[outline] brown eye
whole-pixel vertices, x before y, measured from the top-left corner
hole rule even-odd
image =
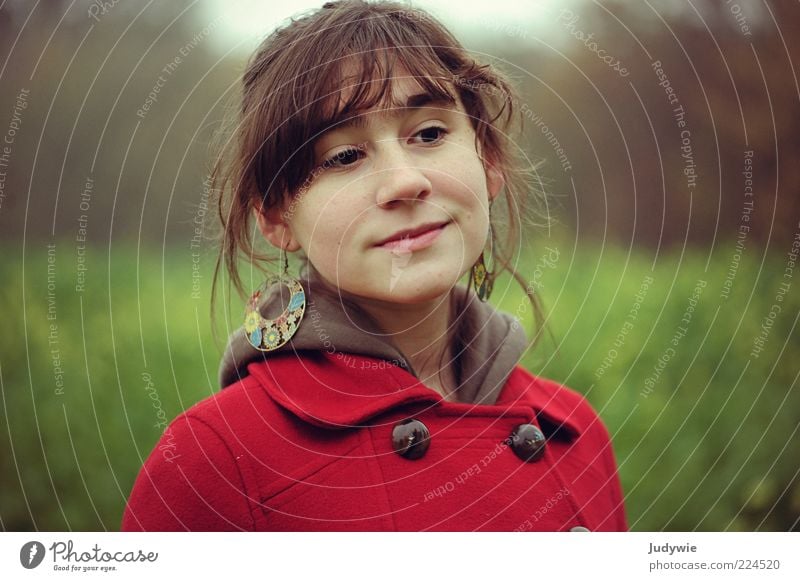
[[[363,152],[359,149],[351,148],[338,152],[323,162],[323,166],[328,167],[339,167],[351,165],[360,159],[360,156]]]
[[[420,138],[423,143],[434,143],[443,139],[447,132],[445,128],[438,126],[432,126],[423,129],[415,135]]]

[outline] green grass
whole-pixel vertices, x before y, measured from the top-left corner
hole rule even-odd
[[[798,478],[800,399],[796,321],[800,308],[800,272],[784,299],[759,357],[751,356],[752,345],[783,281],[785,254],[768,257],[763,264],[755,251],[745,254],[727,299],[720,297],[729,262],[723,251],[707,268],[705,254],[661,255],[652,270],[653,255],[598,246],[577,249],[561,244],[557,259],[543,260],[545,246],[525,257],[519,269],[524,278],[535,281],[553,339],[546,337],[523,361],[532,372],[561,381],[587,396],[612,432],[631,526],[637,530],[788,530],[800,513],[800,484]],[[203,255],[199,263],[200,298],[193,298],[193,261],[188,247],[138,253],[128,246],[88,253],[85,289],[76,293],[77,261],[74,242],[58,242],[54,260],[55,320],[48,320],[48,258],[46,248],[27,249],[7,249],[1,268],[4,333],[0,337],[0,379],[2,383],[2,488],[0,516],[4,530],[117,530],[127,495],[142,463],[160,435],[158,407],[168,419],[217,390],[217,371],[221,347],[212,341],[208,305],[213,262]],[[519,287],[501,277],[491,300],[529,325],[532,317]],[[688,326],[680,323],[699,279],[706,281]],[[653,278],[635,318],[627,318],[644,279]],[[63,390],[55,384],[53,348],[62,361]],[[670,346],[675,352],[655,377],[655,366]],[[49,323],[57,324],[57,343],[48,343]],[[239,325],[239,304],[233,300],[233,325]],[[680,326],[686,327],[685,335],[670,344]],[[627,320],[624,340],[613,343]]]
[[[532,372],[558,380],[585,394],[610,428],[620,469],[630,524],[636,530],[787,530],[796,526],[800,513],[799,446],[800,400],[797,317],[800,312],[800,271],[782,302],[776,300],[780,283],[791,280],[784,277],[785,256],[747,258],[739,265],[728,297],[721,296],[729,265],[728,259],[707,262],[707,255],[695,254],[660,256],[653,270],[653,255],[631,254],[612,247],[567,252],[544,277],[541,294],[555,341],[544,338],[539,348],[523,360]],[[776,303],[781,307],[761,352],[751,357],[755,338],[760,335],[762,322]],[[502,308],[513,313],[521,293],[502,300]],[[535,252],[522,269],[530,272],[539,259]],[[694,306],[690,304],[701,281],[705,283]],[[639,292],[640,309],[630,316]],[[649,277],[653,279],[645,293],[642,284]],[[682,320],[692,306],[688,325]]]

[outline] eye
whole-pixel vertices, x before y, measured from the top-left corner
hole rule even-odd
[[[340,151],[323,161],[321,165],[323,168],[332,167],[342,167],[354,164],[355,162],[359,160],[364,153],[363,149],[351,147]]]
[[[448,133],[446,128],[439,126],[429,126],[416,133],[415,136],[420,138],[422,142],[428,144],[435,143],[442,140]]]

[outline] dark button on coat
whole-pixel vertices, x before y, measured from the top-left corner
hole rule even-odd
[[[403,369],[376,358],[320,351],[277,355],[248,366],[250,376],[190,408],[171,423],[143,467],[132,490],[122,521],[122,530],[177,531],[186,530],[435,531],[569,531],[581,527],[594,531],[619,531],[627,528],[620,484],[607,430],[582,396],[551,381],[536,377],[520,366],[513,368],[494,406],[448,402]],[[407,419],[418,419],[430,432],[425,453],[412,461],[398,454],[392,441],[395,427]],[[530,424],[543,432],[547,442],[536,462],[525,461],[509,448],[511,434],[520,424]]]

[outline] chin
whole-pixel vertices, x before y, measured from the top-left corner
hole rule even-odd
[[[412,276],[407,273],[389,281],[380,291],[380,300],[400,304],[419,304],[437,300],[443,298],[457,283],[458,279],[446,277],[443,272],[437,276]]]

